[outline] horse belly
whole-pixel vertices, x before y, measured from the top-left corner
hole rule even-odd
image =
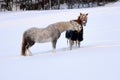
[[[50,42],[51,40],[51,38],[44,38],[36,40],[37,43],[41,43]]]

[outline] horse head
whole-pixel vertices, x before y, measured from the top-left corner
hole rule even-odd
[[[85,27],[86,26],[88,13],[84,14],[85,13],[80,13],[80,17],[79,15],[78,20],[82,21],[82,23]]]

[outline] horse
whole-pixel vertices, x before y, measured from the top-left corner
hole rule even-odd
[[[67,21],[65,22],[59,22],[48,25],[46,28],[39,28],[33,27],[27,30],[23,33],[23,38],[22,43],[21,54],[22,56],[26,56],[27,55],[26,52],[28,50],[30,56],[32,56],[32,52],[28,49],[31,47],[36,43],[53,42],[52,43],[53,52],[55,52],[57,40],[58,40],[62,32],[66,31],[67,30],[80,30],[81,28],[77,22],[73,21]]]
[[[70,47],[70,50],[72,50],[72,47],[74,43],[75,40],[76,42],[76,47],[78,43],[78,47],[80,47],[80,42],[83,41],[83,26],[86,26],[88,13],[86,14],[80,13],[80,15],[77,20],[72,20],[79,23],[80,26],[81,24],[81,31],[71,30],[67,30],[65,36],[68,40],[67,39],[67,44],[69,40]]]

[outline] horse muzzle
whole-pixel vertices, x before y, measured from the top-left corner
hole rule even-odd
[[[86,26],[86,21],[83,21],[83,25]]]

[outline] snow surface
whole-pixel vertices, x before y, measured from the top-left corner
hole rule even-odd
[[[117,3],[106,5],[108,6],[92,8],[61,10],[36,11],[32,11],[6,12],[0,12],[0,66],[0,80],[120,80],[120,26],[120,2],[115,2]],[[80,12],[86,13],[90,14],[88,16],[88,22],[86,26],[84,28],[84,39],[81,43],[81,48],[73,47],[72,51],[69,50],[69,47],[65,38],[65,33],[63,33],[58,41],[57,46],[56,53],[52,53],[52,48],[51,43],[42,43],[36,44],[32,47],[29,49],[33,52],[33,56],[29,56],[23,57],[20,55],[21,51],[21,49],[22,35],[25,30],[32,27],[45,27],[50,24],[53,23],[63,21],[68,21],[77,18]]]

